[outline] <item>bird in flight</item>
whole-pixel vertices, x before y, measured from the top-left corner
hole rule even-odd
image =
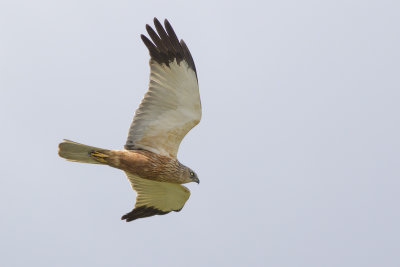
[[[128,221],[127,222],[146,217],[166,214],[172,211],[180,211],[190,196],[190,190],[181,184],[192,182],[200,183],[195,171],[178,162],[177,155],[179,145],[186,134],[201,121],[201,104],[196,69],[191,53],[183,40],[179,41],[173,29],[168,21],[164,20],[164,26],[154,17],[155,30],[147,24],[146,29],[150,39],[141,34],[141,39],[149,50],[150,58],[150,80],[149,87],[133,118],[126,143],[123,150],[110,150],[85,145],[68,140],[64,140],[59,146],[59,156],[71,161],[107,165],[124,171],[132,187],[137,193],[135,208],[120,219]]]

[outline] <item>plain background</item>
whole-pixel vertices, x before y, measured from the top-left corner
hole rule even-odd
[[[0,266],[320,266],[400,266],[400,161],[400,28],[399,1],[171,1],[39,1],[1,1],[0,6],[0,113],[1,130],[0,175]],[[105,166],[78,164],[65,161],[57,156],[57,145],[64,138],[99,147],[119,149],[124,145],[133,114],[147,88],[149,72],[148,52],[139,37],[155,16],[162,20],[168,17],[179,38],[184,38],[192,53],[197,67],[203,108],[203,121],[184,138],[178,158],[199,174],[201,184],[189,184],[192,194],[182,212],[124,223],[119,218],[133,208],[135,196],[122,172]]]

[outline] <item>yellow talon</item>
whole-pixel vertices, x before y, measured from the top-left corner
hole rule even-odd
[[[90,153],[90,156],[94,159],[98,161],[103,163],[107,163],[108,162],[104,159],[109,157],[105,154],[97,151],[94,151]]]

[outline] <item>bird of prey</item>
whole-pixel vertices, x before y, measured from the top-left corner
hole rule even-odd
[[[133,189],[137,192],[136,203],[134,209],[120,218],[127,222],[146,217],[166,214],[172,211],[180,211],[190,196],[190,190],[181,184],[192,182],[200,183],[197,174],[191,169],[180,163],[177,158],[178,148],[185,135],[201,121],[201,104],[196,69],[191,53],[183,40],[179,41],[173,29],[168,21],[164,21],[164,26],[154,17],[155,30],[147,24],[146,29],[151,40],[144,35],[140,37],[150,52],[150,80],[149,87],[133,118],[126,143],[123,150],[110,150],[85,145],[68,140],[64,140],[59,146],[59,156],[71,161],[96,164],[104,164],[124,171]]]

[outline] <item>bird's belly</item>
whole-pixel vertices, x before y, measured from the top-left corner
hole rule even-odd
[[[180,177],[177,171],[172,167],[176,164],[171,164],[171,161],[176,160],[170,158],[153,153],[148,151],[141,150],[123,151],[119,150],[117,151],[112,151],[113,156],[110,159],[109,165],[116,168],[120,169],[142,178],[147,179],[158,181],[166,182],[177,183],[181,184]]]

